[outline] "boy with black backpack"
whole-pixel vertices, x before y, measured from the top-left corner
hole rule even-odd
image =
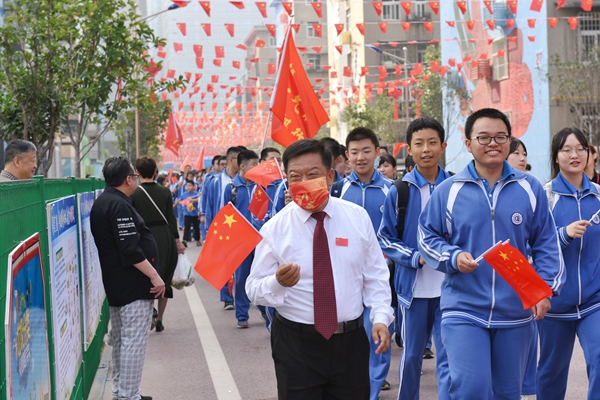
[[[451,175],[438,165],[446,146],[444,129],[439,122],[432,118],[417,118],[407,128],[406,138],[408,151],[416,163],[416,167],[402,178],[394,182],[384,203],[382,220],[378,233],[378,239],[384,254],[395,262],[395,271],[394,284],[402,320],[402,336],[404,347],[399,367],[399,400],[418,398],[423,357],[427,341],[433,332],[437,354],[436,369],[439,399],[448,399],[450,380],[446,353],[441,340],[440,330],[441,314],[440,307],[441,285],[445,274],[432,269],[425,263],[418,250],[418,239],[417,235],[419,216],[434,189]]]

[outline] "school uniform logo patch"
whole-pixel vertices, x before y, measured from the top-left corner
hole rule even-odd
[[[592,222],[597,225],[600,224],[600,216],[597,214],[592,218]]]
[[[512,214],[511,219],[511,220],[514,225],[520,225],[523,221],[523,217],[520,213],[516,212]]]

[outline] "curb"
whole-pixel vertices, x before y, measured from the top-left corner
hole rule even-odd
[[[111,366],[112,360],[112,347],[107,345],[104,343],[100,362],[87,400],[104,400],[104,394],[109,374],[109,370],[112,370]],[[112,394],[111,390],[109,388],[109,393]]]

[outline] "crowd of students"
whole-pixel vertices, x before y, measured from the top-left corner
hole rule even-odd
[[[418,399],[422,359],[432,357],[431,338],[435,344],[438,399],[511,399],[537,394],[539,399],[560,399],[565,397],[569,364],[576,334],[581,343],[588,366],[589,398],[596,398],[600,392],[600,313],[600,293],[598,241],[600,237],[600,197],[598,186],[600,175],[595,171],[596,149],[577,128],[565,128],[553,136],[550,151],[553,179],[544,186],[529,170],[525,143],[512,137],[510,121],[496,109],[484,109],[474,112],[466,121],[464,145],[474,159],[456,175],[439,166],[446,147],[444,126],[432,118],[417,118],[406,129],[407,156],[404,175],[397,180],[397,163],[369,128],[354,128],[348,135],[344,146],[331,138],[320,139],[331,154],[335,178],[330,195],[356,204],[367,211],[383,253],[387,257],[396,322],[388,327],[403,350],[399,364],[399,399]],[[279,150],[265,147],[260,155],[241,146],[229,148],[224,156],[216,156],[208,173],[193,177],[185,170],[185,179],[171,186],[179,205],[192,200],[183,210],[184,240],[190,241],[189,227],[193,227],[196,243],[202,243],[197,231],[204,232],[221,207],[231,201],[258,230],[293,200],[286,179],[276,180],[265,189],[272,204],[261,222],[247,210],[257,185],[244,177],[247,171],[266,160],[282,161]],[[522,253],[526,254],[540,277],[548,284],[554,294],[525,311],[517,294],[484,260],[475,259],[498,241],[507,240]],[[254,256],[252,252],[236,271],[232,292],[226,284],[219,296],[225,310],[235,310],[237,328],[248,328],[250,302],[245,287]],[[372,338],[369,365],[371,399],[378,399],[379,391],[391,388],[387,378],[391,360],[391,350],[378,354]],[[268,330],[275,310],[259,305]],[[368,307],[362,319],[368,336],[371,331]]]

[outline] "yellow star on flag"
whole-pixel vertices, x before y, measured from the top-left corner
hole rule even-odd
[[[508,255],[502,252],[499,253],[499,254],[504,260],[508,260],[509,256],[508,258]]]
[[[232,224],[236,222],[238,222],[234,219],[234,215],[233,214],[231,215],[225,215],[225,222],[224,220],[223,224],[227,224],[231,229]]]

